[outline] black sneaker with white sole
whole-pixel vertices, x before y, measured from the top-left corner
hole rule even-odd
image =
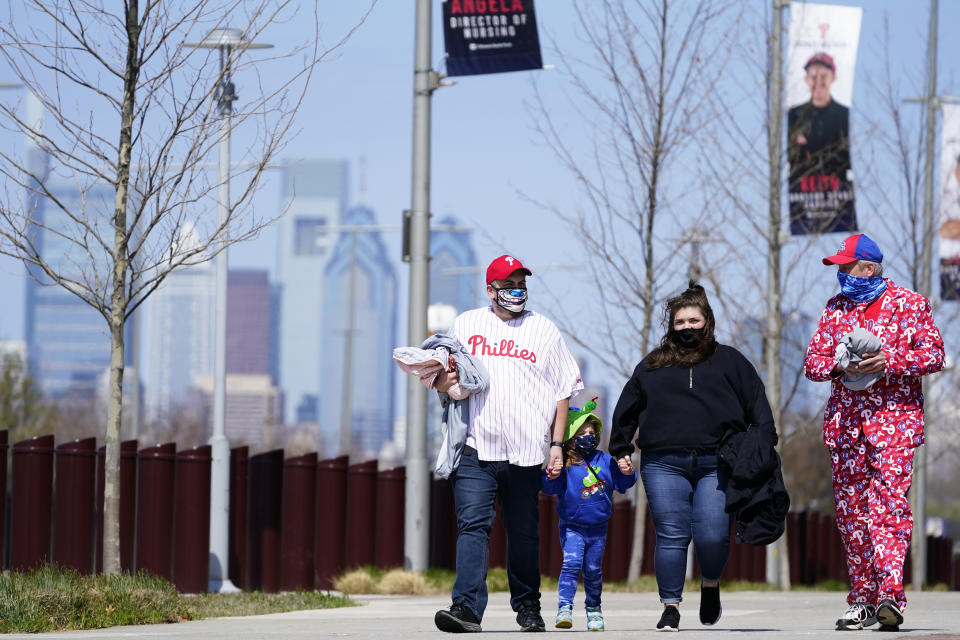
[[[877,623],[876,610],[873,605],[862,603],[852,603],[846,610],[842,616],[836,623],[836,630],[860,630]]]
[[[453,602],[449,610],[441,610],[436,612],[435,617],[435,624],[439,630],[451,633],[462,633],[481,632],[481,627],[480,622],[472,610],[460,601],[458,600]]]
[[[876,613],[876,618],[880,625],[880,631],[898,632],[903,620],[902,613],[894,600],[888,599],[884,599],[879,603]]]
[[[656,626],[656,630],[659,632],[675,632],[679,631],[679,625],[680,615],[678,607],[668,605],[665,607],[661,617]]]

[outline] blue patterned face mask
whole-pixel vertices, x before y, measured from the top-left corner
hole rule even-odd
[[[837,277],[840,283],[842,294],[857,303],[864,303],[872,301],[881,295],[885,291],[887,284],[881,276],[865,277],[855,276],[838,270]]]
[[[599,441],[595,434],[585,434],[574,438],[574,450],[585,459],[591,457],[598,447]]]

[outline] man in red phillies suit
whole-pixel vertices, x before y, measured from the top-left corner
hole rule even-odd
[[[863,233],[847,237],[836,254],[822,259],[824,265],[837,265],[841,292],[828,301],[815,334],[810,341],[805,360],[805,376],[813,381],[831,381],[831,394],[824,413],[823,439],[831,454],[837,524],[844,544],[851,589],[847,597],[848,608],[837,622],[837,630],[860,629],[880,621],[882,631],[898,631],[906,605],[903,583],[903,565],[913,529],[913,516],[906,496],[911,484],[913,451],[924,442],[924,421],[921,377],[944,368],[944,344],[927,298],[882,277],[883,255],[876,243]],[[856,353],[855,334],[880,345],[879,349]],[[861,388],[872,377],[876,380]]]

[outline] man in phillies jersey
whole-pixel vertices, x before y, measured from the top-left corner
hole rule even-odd
[[[805,376],[814,381],[831,381],[831,394],[824,413],[823,440],[830,451],[837,524],[844,544],[851,589],[847,597],[848,608],[837,622],[837,630],[860,629],[879,621],[883,630],[898,631],[906,605],[903,583],[903,565],[913,529],[913,516],[906,496],[912,480],[912,462],[915,449],[924,442],[924,420],[921,376],[942,370],[945,345],[933,319],[929,299],[882,277],[882,254],[876,243],[863,233],[846,237],[837,254],[822,259],[824,265],[837,265],[841,292],[828,301],[805,357]],[[862,354],[862,359],[843,368],[837,363],[846,348],[837,349],[844,337],[859,326],[879,338],[881,350]],[[844,373],[853,378],[879,373],[875,382],[862,391],[846,387]]]
[[[507,572],[513,609],[522,631],[545,631],[540,611],[540,587],[538,505],[543,462],[548,454],[547,473],[556,478],[562,469],[562,443],[570,398],[583,388],[578,366],[553,321],[527,308],[526,277],[533,274],[516,258],[507,254],[492,260],[486,272],[487,294],[492,304],[458,315],[450,332],[473,356],[481,360],[489,375],[489,390],[469,397],[468,436],[458,468],[451,474],[458,524],[455,582],[452,591],[452,607],[436,612],[435,625],[446,632],[478,632],[488,598],[486,583],[490,534],[495,514],[495,500],[499,500],[507,541]],[[441,373],[433,386],[443,392],[459,380],[455,371]]]

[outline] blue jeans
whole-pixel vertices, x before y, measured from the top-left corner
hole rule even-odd
[[[563,549],[563,561],[558,583],[558,608],[567,605],[572,606],[581,572],[583,576],[585,596],[585,607],[599,607],[601,603],[602,581],[602,564],[607,526],[606,521],[602,524],[591,526],[567,525],[559,524],[560,541]]]
[[[495,515],[495,500],[499,500],[507,545],[507,574],[511,595],[511,607],[517,612],[524,603],[534,603],[539,607],[540,591],[539,540],[539,498],[541,466],[521,467],[502,461],[480,461],[472,447],[464,450],[458,469],[451,475],[458,523],[456,559],[456,577],[451,595],[454,601],[460,600],[482,620],[488,597],[486,579],[488,569],[490,535]]]
[[[731,516],[725,512],[725,489],[728,479],[726,470],[718,470],[718,457],[715,453],[705,454],[688,451],[642,453],[640,470],[657,536],[654,563],[661,603],[679,603],[682,599],[688,547],[692,536],[703,579],[707,581],[718,580],[728,559]]]

